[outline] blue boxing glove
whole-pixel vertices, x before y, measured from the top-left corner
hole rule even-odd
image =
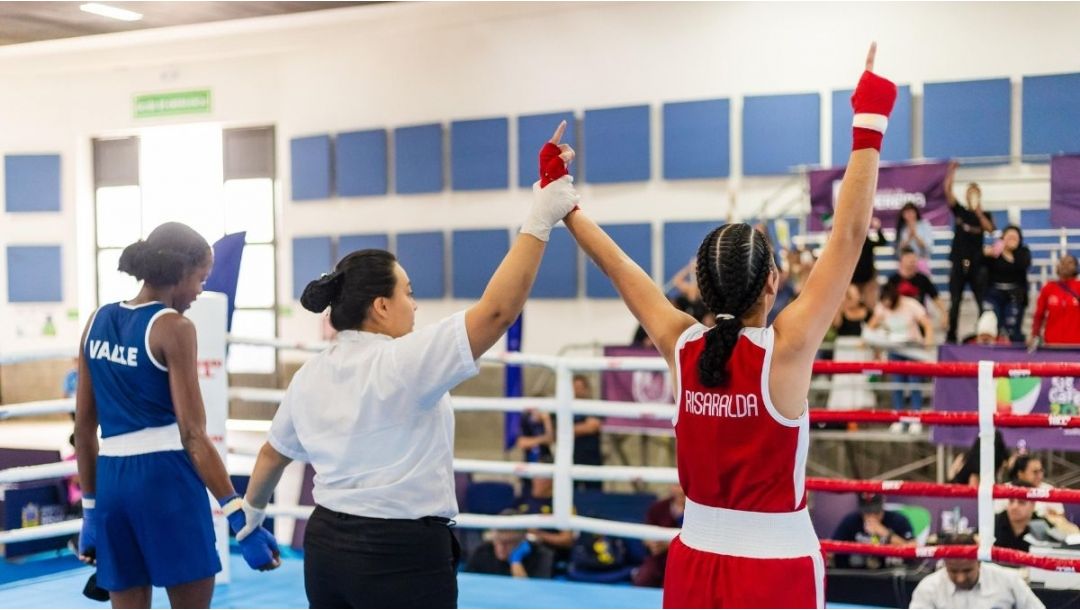
[[[95,508],[95,499],[93,495],[84,495],[82,499],[83,516],[82,519],[82,526],[78,541],[78,553],[81,559],[87,563],[93,564],[96,559],[96,538],[98,525]]]
[[[253,569],[264,571],[274,569],[280,565],[279,558],[280,554],[277,542],[273,535],[260,525],[265,512],[252,509],[253,528],[249,523],[248,506],[239,495],[235,494],[219,501],[233,533],[237,535],[237,539],[243,556],[248,565]]]
[[[533,549],[532,545],[527,539],[523,539],[514,549],[510,554],[508,560],[510,564],[521,563],[530,555]]]

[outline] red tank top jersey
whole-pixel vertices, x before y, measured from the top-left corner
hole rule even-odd
[[[696,364],[705,346],[705,326],[695,325],[682,334],[677,344],[678,408],[675,421],[678,471],[680,482],[688,498],[699,504],[733,510],[774,513],[798,511],[806,506],[805,471],[809,440],[808,414],[792,421],[779,414],[770,401],[768,383],[774,340],[773,328],[747,328],[742,331],[729,362],[731,377],[727,386],[708,388],[701,383]]]

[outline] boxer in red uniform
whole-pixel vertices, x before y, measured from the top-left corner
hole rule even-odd
[[[832,234],[800,297],[788,305],[769,328],[765,322],[777,292],[779,277],[766,236],[745,224],[728,224],[711,231],[698,249],[697,276],[704,303],[717,318],[717,325],[709,329],[673,307],[653,281],[595,223],[579,211],[570,213],[565,222],[579,244],[608,276],[670,366],[676,385],[677,413],[675,423],[679,480],[687,496],[682,533],[671,543],[665,577],[664,606],[681,608],[724,607],[765,608],[824,608],[824,566],[820,547],[806,509],[805,466],[809,439],[806,400],[815,354],[849,285],[870,223],[882,140],[896,96],[896,85],[872,73],[876,49],[871,45],[864,72],[853,95],[854,121],[853,148],[836,205]]]

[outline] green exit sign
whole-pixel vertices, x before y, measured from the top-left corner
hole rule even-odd
[[[209,113],[211,109],[211,91],[207,89],[138,95],[134,99],[135,118],[146,118],[192,114],[202,114]]]

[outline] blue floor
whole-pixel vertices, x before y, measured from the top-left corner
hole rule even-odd
[[[459,608],[661,608],[662,590],[618,585],[587,584],[548,580],[519,580],[506,577],[459,574]],[[82,595],[83,587],[93,568],[81,566],[71,554],[19,563],[0,563],[0,608],[108,608],[109,604],[92,601]],[[212,608],[308,608],[303,585],[303,560],[300,556],[287,557],[279,569],[268,573],[250,571],[238,555],[231,557],[232,583],[216,587]],[[168,598],[163,590],[155,589],[152,608],[168,608]],[[829,608],[856,608],[861,607],[842,604],[829,604]]]
[[[516,580],[504,577],[469,574],[459,574],[459,608],[660,608],[662,592],[658,589],[644,589],[627,586],[599,585],[546,580],[542,581]],[[216,587],[212,607],[217,608],[308,608],[303,585],[303,564],[300,558],[287,558],[280,569],[267,573],[260,573],[249,570],[240,557],[233,555],[231,563],[232,583]],[[49,561],[52,569],[61,571],[46,575],[34,575],[29,569],[22,572],[29,577],[0,586],[0,608],[106,608],[109,604],[96,602],[82,596],[82,589],[93,568],[71,566],[78,561],[68,555],[67,561]],[[168,608],[168,600],[164,591],[155,589],[152,608]],[[0,577],[10,570],[23,567],[9,564],[0,569]]]

